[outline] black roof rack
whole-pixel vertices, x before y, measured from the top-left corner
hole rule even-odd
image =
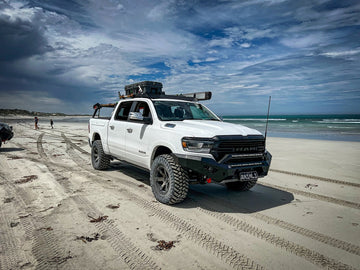
[[[141,94],[140,93],[135,95],[132,97],[139,98],[157,99],[174,99],[188,101],[197,101],[197,99],[192,97],[188,97],[181,95],[175,95],[157,94],[149,94],[147,93]]]
[[[202,92],[187,94],[167,95],[163,92],[162,94],[142,93],[133,94],[127,95],[120,95],[119,93],[119,99],[138,98],[159,99],[175,99],[179,100],[192,101],[207,100],[211,99],[212,94],[209,90],[208,92]],[[110,107],[108,106],[101,106],[104,107]]]

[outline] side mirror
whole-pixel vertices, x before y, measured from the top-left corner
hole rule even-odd
[[[144,124],[150,124],[150,126],[153,122],[151,117],[145,117],[143,118]]]

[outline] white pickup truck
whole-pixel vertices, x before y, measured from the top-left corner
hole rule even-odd
[[[254,186],[258,178],[266,176],[268,172],[271,160],[271,154],[265,150],[265,138],[259,131],[240,125],[224,122],[206,107],[198,102],[195,93],[192,98],[187,95],[169,96],[155,90],[156,94],[138,93],[130,98],[122,99],[116,104],[104,105],[94,104],[95,113],[89,122],[89,143],[91,147],[91,158],[93,167],[98,170],[103,170],[108,168],[112,159],[118,159],[150,171],[150,182],[153,193],[157,200],[166,204],[174,204],[182,201],[187,197],[189,183],[199,183],[220,182],[225,184],[228,188],[238,190],[248,190]],[[103,118],[99,116],[100,109],[106,106],[115,107],[110,118]]]

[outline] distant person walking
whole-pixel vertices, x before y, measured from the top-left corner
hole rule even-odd
[[[34,118],[35,124],[35,129],[39,129],[38,124],[38,117],[36,117]]]
[[[53,129],[53,125],[54,123],[52,119],[50,119],[50,124],[52,129]]]

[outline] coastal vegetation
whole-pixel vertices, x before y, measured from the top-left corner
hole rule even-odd
[[[77,115],[72,114],[58,113],[59,112],[54,113],[40,112],[31,111],[20,109],[1,109],[0,107],[0,114],[1,116],[10,115],[15,115],[34,116],[85,116],[85,114],[75,114]]]

